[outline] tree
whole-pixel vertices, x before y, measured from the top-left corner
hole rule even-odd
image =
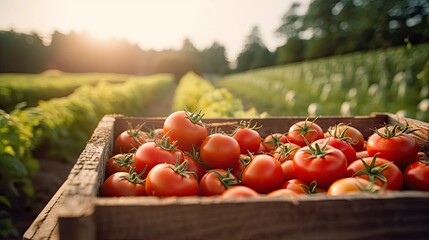
[[[225,55],[226,50],[223,46],[216,42],[214,42],[210,47],[200,52],[199,59],[199,69],[202,73],[215,74],[223,75],[229,72],[229,67],[228,62]]]
[[[237,66],[236,71],[240,72],[263,67],[272,66],[274,63],[274,54],[269,51],[263,43],[259,29],[257,26],[254,26],[251,31],[246,40],[244,48],[237,58]]]

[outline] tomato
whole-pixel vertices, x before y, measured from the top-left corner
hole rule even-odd
[[[206,127],[202,121],[203,114],[200,112],[190,112],[186,111],[178,111],[174,112],[167,117],[164,122],[163,126],[163,130],[164,134],[170,138],[172,142],[177,141],[177,148],[183,151],[190,152],[194,147],[197,151],[202,143],[207,136],[207,131]]]
[[[401,170],[392,162],[386,159],[384,159],[375,155],[374,157],[370,157],[357,160],[348,166],[347,171],[347,177],[358,177],[366,179],[379,186],[384,187],[391,190],[401,190],[403,185],[403,176]]]
[[[328,145],[329,145],[336,148],[344,153],[347,159],[347,164],[351,164],[357,158],[355,149],[346,141],[339,138],[332,137],[328,137],[328,138],[316,140],[314,143],[317,143],[321,145],[325,144],[327,140]]]
[[[184,156],[183,161],[188,161],[187,170],[196,173],[198,181],[203,177],[206,172],[204,165],[200,162],[199,155],[196,153],[185,153]]]
[[[235,165],[232,169],[232,171],[233,175],[237,177],[238,179],[242,179],[241,178],[242,173],[245,168],[249,163],[251,160],[251,155],[240,154],[239,161],[237,161]]]
[[[115,154],[122,153],[128,153],[132,151],[134,151],[141,145],[146,142],[147,138],[148,138],[146,133],[140,129],[142,125],[138,125],[134,128],[132,128],[130,123],[127,130],[120,133],[116,138],[114,144],[114,152]]]
[[[336,180],[345,176],[347,172],[347,159],[343,152],[333,147],[326,144],[321,147],[319,144],[315,143],[299,149],[295,155],[293,161],[296,175],[298,178],[308,182],[316,181],[319,186],[323,188],[328,188],[330,184]]]
[[[238,179],[229,171],[222,169],[212,169],[207,172],[201,179],[199,185],[199,189],[200,195],[205,196],[221,195],[224,191],[234,185],[238,185]]]
[[[269,153],[271,153],[280,146],[280,145],[288,142],[286,135],[281,133],[272,133],[264,138],[262,142],[262,144],[265,150],[264,152]]]
[[[278,189],[276,190],[275,190],[267,194],[267,196],[272,197],[278,197],[291,196],[295,196],[299,195],[295,192],[289,189]]]
[[[356,153],[356,159],[359,159],[369,157],[369,155],[367,151],[365,150],[357,152]]]
[[[144,182],[138,174],[134,172],[129,173],[127,172],[116,172],[109,176],[104,182],[102,186],[100,195],[106,197],[134,196],[146,196],[145,186]]]
[[[162,138],[164,134],[163,132],[163,128],[157,128],[152,130],[147,133],[148,138],[147,141],[154,141]]]
[[[166,163],[175,164],[178,159],[181,160],[183,159],[183,153],[172,146],[167,143],[169,138],[163,138],[163,140],[158,142],[159,141],[153,142],[148,142],[140,146],[137,150],[134,157],[135,164],[137,173],[145,170],[144,178],[150,170],[155,166],[161,163]]]
[[[227,199],[247,197],[256,197],[260,196],[260,194],[254,190],[248,187],[240,185],[235,185],[237,186],[233,186],[226,190],[221,194],[221,197]]]
[[[365,150],[365,141],[362,132],[355,128],[349,125],[342,123],[332,126],[328,129],[328,136],[331,136],[342,139],[344,138],[349,140],[347,140],[355,150],[357,152]]]
[[[300,147],[296,144],[292,143],[282,143],[275,149],[273,153],[273,157],[276,159],[281,163],[285,162],[287,160],[293,160],[293,157]]]
[[[233,138],[236,139],[240,146],[241,153],[244,154],[252,153],[253,154],[258,152],[261,142],[261,137],[259,133],[255,130],[257,128],[256,125],[252,127],[250,126],[250,122],[244,122],[242,121],[237,127],[234,131],[232,135]]]
[[[305,182],[301,180],[297,179],[292,179],[285,181],[281,188],[290,190],[296,193],[297,194],[307,194],[308,192],[308,184]]]
[[[232,168],[236,165],[239,160],[240,154],[240,148],[239,144],[233,137],[219,133],[215,133],[208,136],[204,141],[201,146],[200,151],[200,159],[208,169],[220,168],[225,169]]]
[[[321,127],[313,121],[314,122],[309,122],[308,119],[304,121],[300,121],[291,126],[287,134],[287,138],[289,142],[294,143],[300,146],[301,147],[305,147],[307,144],[305,140],[305,139],[310,143],[314,142],[314,141],[319,139],[324,138],[324,133]]]
[[[429,161],[426,156],[426,160],[411,163],[405,170],[404,173],[404,178],[405,188],[408,189],[412,190],[429,191]]]
[[[245,168],[242,173],[241,178],[241,184],[245,186],[249,187],[260,193],[267,193],[279,188],[283,183],[284,180],[283,171],[280,163],[270,155],[263,154],[259,155],[255,155],[250,162]]]
[[[296,175],[292,160],[287,160],[282,163],[281,164],[283,172],[284,178],[285,181],[297,178]]]
[[[198,183],[197,178],[193,172],[186,171],[187,160],[179,165],[179,164],[174,165],[166,163],[162,163],[157,165],[150,170],[147,176],[146,181],[146,191],[147,195],[152,196],[164,197],[175,196],[194,196],[198,195],[199,191]]]
[[[131,168],[131,167],[135,166],[134,163],[134,154],[130,153],[125,154],[125,153],[121,154],[117,154],[108,159],[106,163],[106,169],[105,176],[106,178],[116,172],[129,172]]]
[[[408,134],[402,131],[398,131],[396,127],[390,128],[387,126],[381,131],[378,130],[368,138],[367,145],[367,151],[370,157],[374,156],[376,153],[381,158],[383,158],[393,162],[399,167],[403,169],[412,162],[414,162],[417,158],[418,153],[419,149],[416,140]]]
[[[326,194],[329,195],[342,195],[359,194],[365,192],[376,192],[381,189],[380,188],[379,186],[371,184],[369,180],[361,178],[355,177],[345,177],[347,178],[342,178],[337,180],[333,183],[332,183],[328,189]]]

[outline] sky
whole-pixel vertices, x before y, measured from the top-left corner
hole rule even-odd
[[[119,1],[115,0],[0,0],[0,30],[8,31],[12,29],[17,32],[24,33],[38,33],[48,44],[52,34],[55,30],[66,34],[72,31],[79,32],[88,32],[93,36],[101,39],[116,38],[127,39],[130,43],[138,44],[140,48],[147,50],[180,49],[185,38],[189,38],[197,49],[202,50],[209,47],[216,41],[225,47],[227,58],[232,62],[243,49],[245,41],[253,26],[258,26],[261,33],[262,40],[269,50],[273,51],[285,42],[285,39],[275,34],[275,30],[281,25],[281,19],[290,7],[294,0],[123,0]],[[302,4],[302,12],[308,5],[308,0],[300,0]]]

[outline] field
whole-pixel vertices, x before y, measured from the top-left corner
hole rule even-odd
[[[234,96],[242,100],[245,107],[254,107],[260,111],[266,111],[271,115],[311,115],[367,115],[373,112],[388,112],[429,122],[429,44],[409,48],[397,48],[386,51],[381,50],[372,52],[350,54],[283,66],[274,67],[226,76],[214,82],[215,86],[219,88],[226,88],[234,94]]]
[[[373,112],[389,112],[429,122],[429,45],[419,45],[410,49],[402,48],[364,53],[357,53],[312,61],[268,68],[231,75],[211,81],[191,72],[183,76],[177,85],[172,75],[163,74],[144,77],[115,74],[71,74],[52,71],[37,75],[21,74],[0,74],[0,167],[1,181],[0,202],[5,210],[1,210],[0,221],[3,225],[0,231],[0,237],[18,237],[64,181],[71,167],[104,114],[121,114],[131,116],[165,116],[172,111],[187,108],[191,110],[202,109],[208,117],[245,117],[284,116],[299,115],[303,116],[332,115],[367,115]]]

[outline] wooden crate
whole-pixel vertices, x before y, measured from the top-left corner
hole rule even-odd
[[[153,128],[162,127],[164,118],[140,118],[110,115],[102,119],[70,173],[69,177],[24,235],[24,239],[216,239],[224,238],[233,239],[357,239],[370,238],[393,239],[427,239],[429,235],[429,192],[403,191],[379,195],[339,196],[327,196],[321,195],[277,198],[271,197],[264,197],[248,199],[222,199],[218,197],[188,197],[176,198],[136,197],[106,198],[98,197],[98,192],[104,178],[105,163],[111,154],[114,140],[119,133],[127,129],[128,123],[135,124],[145,122],[145,126]],[[422,147],[428,146],[429,124],[411,119],[398,118],[390,114],[381,113],[359,117],[320,117],[315,121],[326,131],[329,126],[339,122],[348,123],[362,131],[366,138],[372,133],[372,129],[387,123],[407,124],[420,130],[414,135]],[[276,117],[256,119],[252,120],[263,126],[260,130],[261,135],[267,135],[274,132],[285,132],[293,123],[306,118],[302,117]],[[230,130],[228,124],[237,122],[242,119],[223,118],[221,119],[204,119],[208,123],[220,126],[225,130]]]

